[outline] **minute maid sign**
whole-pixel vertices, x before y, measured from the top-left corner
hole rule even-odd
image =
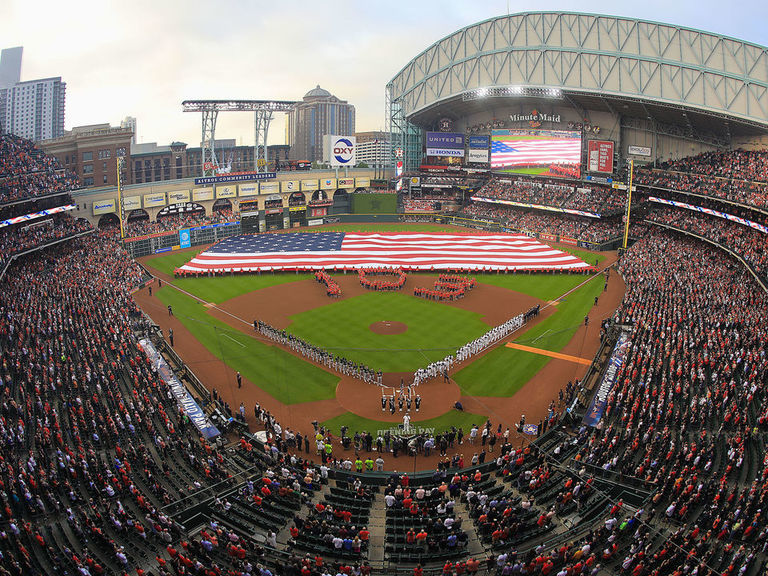
[[[511,114],[509,117],[512,122],[527,122],[531,128],[536,128],[541,126],[545,122],[556,124],[561,123],[561,114],[550,114],[542,113],[535,109],[533,109],[530,114]]]

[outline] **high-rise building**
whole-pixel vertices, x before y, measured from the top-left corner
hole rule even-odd
[[[64,133],[64,126],[66,91],[66,84],[58,77],[26,81],[20,81],[21,60],[23,47],[4,49],[0,55],[0,130],[35,141],[61,137]]]
[[[380,131],[355,132],[356,142],[356,162],[359,164],[365,164],[369,167],[383,167],[387,165],[391,159],[392,152],[389,137],[389,133]]]
[[[340,99],[318,86],[314,89],[310,90],[303,98],[287,115],[286,124],[287,143],[291,146],[290,158],[296,160],[323,161],[323,143],[325,135],[352,135],[355,130],[355,107]]]
[[[22,55],[23,51],[23,47],[5,48],[0,53],[0,89],[4,89],[9,88],[20,82]]]
[[[131,140],[132,145],[137,145],[137,121],[135,117],[130,116],[126,116],[121,122],[120,127],[125,129],[129,129],[133,132],[133,136]]]

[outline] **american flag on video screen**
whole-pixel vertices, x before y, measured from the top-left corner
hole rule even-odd
[[[577,138],[553,138],[547,140],[535,139],[506,140],[502,141],[494,140],[491,145],[491,167],[496,168],[520,166],[559,164],[579,164],[581,157],[581,140]]]
[[[577,257],[550,247],[524,235],[495,234],[360,233],[319,232],[315,233],[285,233],[235,236],[227,238],[197,256],[180,268],[180,272],[283,270],[305,270],[374,267],[398,267],[414,270],[466,269],[521,270],[552,269],[581,269],[590,267]]]

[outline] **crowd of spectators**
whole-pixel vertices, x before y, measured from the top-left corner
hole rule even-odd
[[[75,219],[67,215],[57,215],[46,219],[37,220],[24,224],[18,224],[0,229],[0,269],[15,255],[58,240],[92,230],[90,223],[84,219]]]
[[[109,234],[100,231],[20,258],[0,281],[0,438],[4,447],[0,465],[0,567],[3,574],[193,574],[242,576],[368,574],[371,568],[361,559],[370,531],[352,519],[354,500],[361,500],[361,514],[374,496],[363,480],[350,480],[343,493],[314,498],[330,471],[372,470],[390,449],[446,455],[432,478],[415,486],[402,475],[391,476],[383,498],[392,519],[392,552],[401,545],[436,554],[462,550],[468,537],[457,509],[464,500],[480,536],[487,539],[493,551],[482,564],[487,573],[573,575],[607,573],[662,576],[756,575],[763,572],[768,544],[768,463],[764,457],[768,435],[768,297],[736,261],[702,243],[649,226],[618,264],[627,292],[613,319],[630,330],[631,345],[608,394],[600,424],[595,429],[578,423],[570,430],[552,429],[539,442],[515,449],[502,429],[491,425],[404,437],[361,435],[354,460],[333,454],[320,466],[301,456],[339,441],[321,429],[305,436],[284,427],[257,405],[253,411],[268,433],[262,449],[244,438],[233,452],[201,437],[139,345],[136,335],[146,332],[147,322],[129,294],[146,277]],[[712,237],[761,267],[765,242],[749,238],[746,227],[695,214],[660,211],[650,217]],[[281,557],[275,532],[294,516],[294,545],[310,532],[340,551],[342,561],[328,562],[320,552],[308,557],[290,551]],[[213,495],[212,511],[202,531],[190,536],[165,513],[163,507],[201,505]],[[608,478],[619,478],[618,487],[648,488],[652,495],[642,507],[631,507],[603,490]],[[443,574],[476,573],[482,565],[474,558],[445,564]],[[234,496],[217,499],[218,488],[235,485],[230,476],[234,469],[251,471]],[[462,469],[468,464],[479,464],[494,456],[498,478]],[[544,538],[569,513],[581,524]],[[460,445],[476,451],[469,463],[462,458]],[[546,421],[551,427],[557,420],[553,401]],[[57,219],[56,226],[81,225],[67,217]],[[253,530],[269,522],[258,544]],[[558,405],[571,402],[573,387]],[[348,539],[352,560],[344,558]],[[294,513],[309,503],[308,514]]]
[[[750,151],[736,150],[723,152],[708,152],[695,156],[663,163],[658,170],[642,169],[635,172],[635,183],[639,184],[712,196],[763,208],[768,208],[768,151]]]
[[[1,134],[0,139],[0,203],[20,200],[53,194],[70,190],[74,188],[77,182],[76,176],[66,171],[55,157],[47,155],[38,150],[31,141],[20,138],[10,134]]]
[[[127,238],[159,233],[200,226],[235,221],[237,217],[230,208],[213,210],[210,216],[202,210],[172,214],[157,218],[154,222],[150,222],[148,218],[136,218],[128,220],[125,226],[125,234]]]
[[[710,239],[730,249],[741,256],[747,262],[752,265],[757,273],[764,278],[768,278],[768,235],[756,229],[723,219],[705,214],[684,209],[666,208],[654,212],[649,215],[650,220],[682,229]]]
[[[471,218],[488,218],[501,222],[504,226],[520,230],[541,233],[578,240],[582,240],[595,243],[601,243],[621,235],[622,231],[622,222],[617,219],[606,220],[571,216],[562,214],[531,210],[527,211],[522,209],[479,202],[474,202],[462,210],[464,215]]]
[[[402,202],[404,212],[433,212],[438,211],[435,206],[436,200],[416,198],[411,199],[407,198],[403,198]]]
[[[476,196],[488,198],[500,199],[560,208],[599,213],[615,210],[623,205],[625,201],[624,197],[608,186],[592,186],[580,185],[576,186],[566,183],[553,181],[513,180],[509,178],[494,178],[487,183],[477,192]]]

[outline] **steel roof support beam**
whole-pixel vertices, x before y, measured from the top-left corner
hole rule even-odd
[[[218,112],[254,112],[254,162],[256,171],[266,171],[268,158],[266,147],[267,143],[268,128],[274,112],[289,112],[297,102],[280,100],[187,100],[182,102],[183,112],[202,112],[202,176],[213,174],[217,168],[217,160],[215,154],[215,130]]]

